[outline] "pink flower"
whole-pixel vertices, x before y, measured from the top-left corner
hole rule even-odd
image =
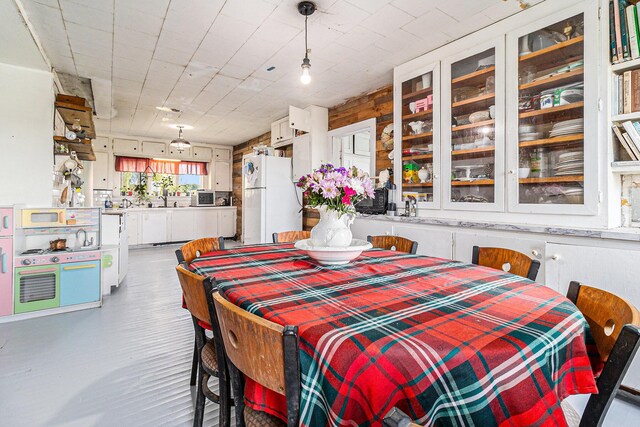
[[[350,187],[346,186],[347,187],[344,187],[345,196],[349,196],[348,197],[356,195],[357,193],[355,190]]]
[[[343,196],[342,201],[343,204],[350,205],[351,203],[351,199],[348,195],[344,195],[346,196]]]

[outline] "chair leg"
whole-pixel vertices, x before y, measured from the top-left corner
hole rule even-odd
[[[205,376],[204,370],[200,367],[197,371],[198,373],[197,378],[198,376],[196,395],[196,402],[194,412],[194,418],[193,427],[202,427],[203,423],[204,414],[205,406],[205,402],[206,398],[203,392],[203,384]]]
[[[234,398],[234,402],[236,418],[236,427],[245,427],[244,414],[244,387],[243,380],[239,371],[227,358],[227,365],[230,372],[230,376],[233,388]]]
[[[219,406],[220,404],[219,423],[220,427],[231,427],[231,393],[229,375],[228,371],[225,369],[221,369],[219,372],[218,383],[219,381],[219,393],[220,399]]]
[[[194,340],[194,348],[191,373],[190,385],[192,386],[196,385],[198,369],[198,351],[197,340]]]

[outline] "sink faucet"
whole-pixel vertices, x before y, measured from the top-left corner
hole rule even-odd
[[[125,209],[130,208],[133,204],[134,203],[130,200],[126,198],[123,198],[122,200],[123,208]]]
[[[166,190],[163,190],[163,195],[161,196],[158,197],[163,200],[164,204],[164,207],[167,208],[168,198],[168,190],[164,189]]]
[[[89,244],[87,240],[87,231],[82,228],[81,228],[76,231],[76,238],[80,239],[79,238],[80,231],[84,233],[84,240],[82,246],[83,247],[89,246]]]

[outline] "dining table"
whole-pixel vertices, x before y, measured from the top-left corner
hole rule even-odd
[[[298,327],[301,380],[300,424],[304,426],[381,426],[385,415],[395,406],[421,425],[450,426],[567,426],[560,404],[568,395],[596,393],[597,389],[588,351],[588,325],[582,314],[566,297],[543,285],[503,271],[457,261],[377,249],[367,250],[347,265],[335,266],[321,265],[289,243],[244,246],[202,254],[189,265],[195,273],[215,278],[220,293],[234,304],[269,321]],[[245,403],[254,409],[265,411],[286,421],[286,399],[247,378],[245,390]]]

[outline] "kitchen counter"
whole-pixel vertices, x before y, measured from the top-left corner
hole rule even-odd
[[[468,221],[449,219],[439,219],[424,217],[413,217],[357,214],[357,217],[375,220],[396,222],[454,227],[472,229],[483,229],[535,233],[579,237],[587,237],[601,239],[607,239],[631,241],[636,241],[640,242],[640,229],[621,228],[607,229],[589,229],[562,227],[553,227],[530,225],[519,225],[504,223],[492,223],[476,221]]]
[[[146,207],[135,207],[124,209],[119,208],[117,209],[103,209],[101,214],[114,215],[119,215],[124,214],[128,212],[140,212],[163,211],[168,211],[166,210],[174,211],[195,210],[199,210],[203,209],[212,210],[235,209],[237,206],[210,206],[190,207],[192,206],[184,207],[155,207],[150,208]]]

